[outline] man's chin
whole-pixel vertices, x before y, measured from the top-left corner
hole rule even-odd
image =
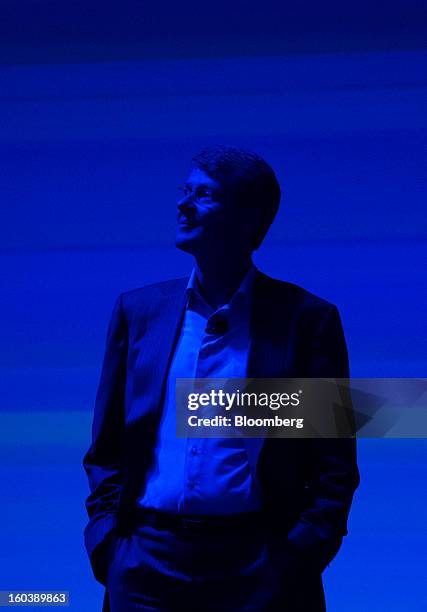
[[[194,254],[197,249],[196,240],[189,237],[178,234],[175,240],[175,246],[179,249],[190,254]]]

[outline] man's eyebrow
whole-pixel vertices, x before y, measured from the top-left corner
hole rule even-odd
[[[199,187],[207,189],[215,190],[215,187],[212,185],[207,184],[203,183],[201,183],[196,186]],[[193,185],[189,182],[188,181],[183,184],[183,187],[186,187],[193,188]]]

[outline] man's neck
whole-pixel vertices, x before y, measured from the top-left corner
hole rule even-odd
[[[196,261],[196,279],[202,294],[207,303],[215,310],[221,306],[228,303],[242,282],[252,263],[251,258],[232,262],[228,261],[220,262],[216,257],[215,261],[209,262],[204,262]]]

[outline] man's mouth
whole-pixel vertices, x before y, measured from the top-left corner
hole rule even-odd
[[[189,228],[193,228],[197,226],[197,224],[195,221],[191,221],[187,219],[180,219],[178,220],[178,224],[180,227]]]

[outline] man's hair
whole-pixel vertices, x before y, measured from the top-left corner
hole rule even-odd
[[[257,233],[254,246],[254,250],[260,246],[277,213],[279,207],[281,194],[280,186],[274,171],[268,163],[259,155],[249,150],[230,146],[220,145],[204,148],[192,158],[192,164],[219,182],[231,182],[236,191],[237,203],[258,209],[259,215],[259,221],[257,225]]]

